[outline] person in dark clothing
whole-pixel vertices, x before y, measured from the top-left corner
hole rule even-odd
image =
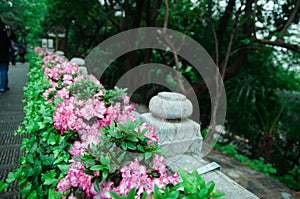
[[[10,57],[10,53],[11,43],[13,41],[17,41],[16,37],[14,33],[8,25],[4,24],[0,16],[0,70],[1,74],[0,79],[1,77],[0,86],[0,92],[4,92],[8,90],[9,90],[8,83],[8,69]]]
[[[27,53],[26,46],[24,43],[20,43],[18,46],[18,54],[20,58],[20,60],[23,64],[25,61],[25,54]]]
[[[14,42],[11,42],[10,53],[10,61],[12,65],[16,65],[16,61],[18,53],[18,44]]]

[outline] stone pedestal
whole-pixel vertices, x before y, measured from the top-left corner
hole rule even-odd
[[[87,68],[85,66],[85,60],[81,58],[80,58],[75,57],[71,59],[70,62],[75,63],[78,65],[80,70],[81,74],[87,75],[88,73]]]
[[[159,143],[158,143],[160,147],[167,157],[171,157],[179,155],[186,154],[200,155],[203,140],[201,134],[200,129],[200,125],[192,120],[188,119],[192,113],[192,104],[184,95],[177,93],[165,92],[161,92],[156,96],[151,99],[149,105],[150,113],[141,114],[140,119],[147,122],[155,127],[157,132]]]

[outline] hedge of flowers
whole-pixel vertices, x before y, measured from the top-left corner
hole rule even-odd
[[[23,139],[21,149],[25,151],[25,155],[20,160],[20,167],[9,174],[5,183],[1,183],[0,191],[5,189],[13,182],[18,179],[21,194],[25,198],[172,198],[217,198],[223,195],[218,192],[213,192],[214,186],[213,181],[206,184],[197,172],[189,173],[185,171],[179,170],[181,182],[179,182],[178,173],[169,169],[164,162],[164,158],[158,146],[158,140],[155,129],[149,124],[137,121],[133,112],[134,107],[123,89],[106,90],[93,75],[85,75],[81,73],[77,65],[60,56],[42,48],[35,48],[36,55],[31,56],[29,80],[25,88],[26,105],[24,109],[26,114],[23,124],[18,130],[18,134],[28,134],[28,137]]]

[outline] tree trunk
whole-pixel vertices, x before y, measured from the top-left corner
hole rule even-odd
[[[261,137],[258,146],[258,148],[255,155],[255,159],[262,157],[264,158],[264,162],[267,163],[270,159],[273,147],[273,141],[274,141],[273,137],[273,133],[271,132],[269,132]]]

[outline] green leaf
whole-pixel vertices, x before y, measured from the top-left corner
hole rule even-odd
[[[61,164],[63,165],[57,165],[59,169],[61,172],[61,173],[66,174],[67,173],[69,168],[70,168],[71,164],[67,165]]]
[[[57,184],[59,180],[57,179],[46,179],[44,183],[42,184],[47,185],[53,185]]]
[[[54,158],[57,158],[59,154],[62,150],[61,148],[57,148],[59,149],[55,149],[53,150]]]
[[[82,156],[73,156],[72,159],[76,161],[81,161],[82,160]]]
[[[139,144],[137,147],[141,152],[145,152],[145,150],[143,146]]]
[[[152,154],[151,152],[147,152],[146,151],[145,156],[146,161],[147,159],[151,158]]]
[[[9,187],[9,184],[8,183],[4,183],[1,179],[0,184],[0,192],[1,192],[5,189]]]
[[[209,181],[206,186],[207,186],[208,192],[209,193],[210,193],[214,190],[215,186],[215,183],[213,181]]]
[[[136,137],[131,135],[129,135],[125,138],[128,140],[133,142],[137,142],[140,140]]]
[[[122,133],[120,132],[116,132],[116,136],[114,136],[118,139],[120,139],[124,137]]]
[[[65,156],[60,156],[60,157],[56,159],[53,163],[53,165],[63,162],[67,162],[67,160]],[[75,156],[71,157],[74,159]]]
[[[35,189],[34,192],[33,190],[27,198],[28,199],[34,199],[38,198],[37,195],[37,193]]]
[[[211,193],[211,197],[215,199],[220,198],[223,196],[225,196],[225,193],[224,193],[218,191],[214,192],[212,195]]]
[[[103,165],[95,165],[91,167],[90,170],[94,170],[92,171],[97,170],[102,170],[106,167]]]
[[[126,151],[125,151],[118,157],[118,161],[121,162],[122,162],[122,161],[124,158],[126,154]]]
[[[128,147],[127,142],[123,141],[122,143],[121,141],[121,145],[122,149],[127,150]]]
[[[51,145],[55,145],[58,140],[58,136],[53,133],[50,133],[49,137],[47,141],[47,143]]]
[[[128,149],[132,150],[136,150],[137,149],[136,144],[135,144],[131,142],[127,142],[127,145]]]
[[[48,194],[48,199],[57,199],[62,197],[64,195],[62,193],[58,192],[54,191],[56,190],[49,189]]]
[[[56,174],[57,173],[53,170],[50,171],[46,173],[43,173],[42,176],[42,181],[44,181],[44,183],[42,184],[46,185],[57,184],[58,180],[58,179],[55,178]]]
[[[204,189],[201,189],[198,195],[199,195],[199,198],[207,198],[208,193],[208,189],[206,188],[202,188]]]
[[[184,192],[186,193],[188,192],[193,193],[197,193],[198,191],[197,186],[198,188],[197,176],[195,176],[187,171],[181,170],[183,169],[178,169],[179,174],[182,179],[182,184],[184,188]],[[198,172],[197,175],[199,175]]]
[[[109,192],[111,196],[115,199],[121,199],[121,198],[118,193],[111,191]]]
[[[136,188],[132,188],[128,194],[127,199],[134,199],[136,194]]]
[[[21,187],[21,192],[27,194],[25,195],[29,194],[30,190],[31,192],[32,183],[28,181],[27,181],[24,186]]]
[[[38,147],[36,142],[35,141],[30,151],[31,154],[35,152]]]
[[[90,167],[95,165],[96,163],[94,160],[90,159],[89,159],[85,161],[86,167]]]
[[[46,126],[43,122],[37,122],[39,129],[44,129]]]
[[[108,174],[108,170],[104,170],[102,173],[102,178],[105,180],[107,178]]]
[[[101,192],[100,179],[98,178],[96,178],[94,182],[94,188],[96,192],[100,193]]]
[[[41,173],[42,171],[41,161],[37,159],[36,158],[34,165],[34,171],[37,173]]]
[[[28,154],[26,157],[26,161],[32,164],[34,164],[33,154],[32,156],[32,154]]]
[[[146,199],[148,195],[146,191],[145,191],[142,196],[141,199]]]
[[[154,193],[156,198],[158,199],[162,199],[163,197],[163,196],[159,189],[157,185],[155,183],[154,188]]]
[[[8,183],[12,183],[14,181],[18,178],[19,178],[20,174],[19,172],[10,172],[8,175],[7,179],[6,177],[6,182]]]
[[[103,165],[110,165],[110,158],[107,156],[102,156],[101,155],[100,160]]]

